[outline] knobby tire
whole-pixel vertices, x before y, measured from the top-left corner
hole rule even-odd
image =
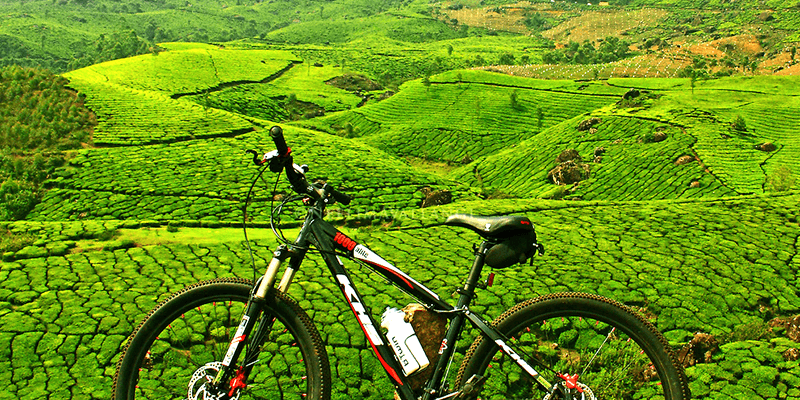
[[[214,365],[218,368],[236,331],[253,286],[252,281],[236,278],[220,278],[192,285],[176,293],[158,305],[136,329],[129,338],[118,363],[112,391],[115,400],[166,399],[187,398],[191,389],[196,394],[207,380],[216,375]],[[276,317],[274,325],[261,347],[258,359],[247,380],[247,388],[241,389],[239,399],[303,399],[330,400],[330,370],[326,352],[319,334],[307,314],[291,298],[277,291],[266,303],[264,313]],[[237,361],[243,362],[244,351]],[[195,382],[194,389],[189,388],[191,381]],[[191,378],[200,374],[203,379]]]
[[[667,341],[656,328],[640,315],[621,303],[595,295],[578,293],[558,293],[526,301],[511,308],[494,321],[493,325],[508,338],[512,347],[553,385],[561,379],[555,373],[579,374],[579,381],[587,385],[597,399],[648,399],[685,400],[691,398],[686,377]],[[549,397],[511,358],[503,354],[496,343],[484,337],[478,337],[467,352],[456,379],[456,387],[460,388],[472,375],[485,376],[486,380],[479,395],[480,399],[561,399],[555,394]],[[545,369],[539,365],[547,365],[551,370]]]

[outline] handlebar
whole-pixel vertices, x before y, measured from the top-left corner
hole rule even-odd
[[[274,142],[278,151],[279,157],[286,157],[290,155],[291,149],[289,149],[286,143],[283,133],[282,128],[278,126],[273,126],[270,130],[270,135]]]
[[[282,128],[278,126],[273,126],[270,130],[270,135],[278,151],[265,154],[263,159],[258,163],[254,155],[254,161],[258,166],[268,162],[271,171],[277,173],[285,169],[287,177],[292,185],[293,190],[299,194],[308,195],[316,199],[320,199],[324,200],[329,195],[337,202],[343,205],[348,205],[351,201],[351,197],[337,190],[327,183],[321,186],[314,184],[309,184],[306,179],[305,174],[306,169],[296,166],[291,155],[291,148],[288,147],[283,134]],[[247,151],[256,154],[258,154],[251,150]]]

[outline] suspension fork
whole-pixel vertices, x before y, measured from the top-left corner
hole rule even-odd
[[[286,245],[281,245],[275,251],[265,274],[259,279],[254,288],[236,332],[232,338],[225,356],[222,361],[223,367],[214,379],[213,384],[221,392],[228,391],[228,384],[235,376],[242,384],[258,360],[261,344],[274,325],[275,316],[270,313],[264,312],[265,305],[268,300],[272,290],[287,291],[307,251],[305,248],[296,252],[290,251]],[[280,266],[288,257],[290,260],[278,288],[273,288]],[[244,360],[239,369],[235,368],[244,348],[248,344]],[[260,316],[259,326],[254,335],[250,336]],[[236,387],[232,387],[228,395],[233,395]]]

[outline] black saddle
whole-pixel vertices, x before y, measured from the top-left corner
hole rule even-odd
[[[485,238],[504,238],[535,230],[533,225],[527,216],[501,216],[491,217],[457,214],[449,216],[444,225],[463,227],[470,229]]]

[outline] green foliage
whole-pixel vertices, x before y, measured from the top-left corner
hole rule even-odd
[[[35,236],[27,232],[19,233],[11,232],[13,231],[2,229],[4,230],[0,230],[0,255],[10,252],[15,252],[33,244]]]
[[[76,148],[88,141],[95,117],[83,104],[82,97],[65,88],[66,80],[45,70],[31,69],[13,66],[0,68],[0,166],[0,220],[15,220],[24,218],[39,200],[41,184],[65,161],[61,150]]]
[[[741,132],[745,132],[747,131],[747,127],[746,123],[744,119],[741,115],[737,115],[734,119],[731,125],[734,131]]]
[[[85,53],[80,57],[74,59],[68,63],[68,68],[72,70],[107,61],[129,57],[137,55],[151,53],[157,55],[162,49],[159,48],[150,41],[140,38],[134,30],[120,31],[107,34],[101,34],[98,40],[88,46]]]
[[[424,80],[406,83],[399,93],[386,100],[354,110],[309,121],[303,125],[333,133],[349,122],[359,137],[363,137],[369,144],[402,157],[412,156],[424,159],[460,163],[468,157],[473,158],[495,153],[537,133],[543,129],[579,114],[609,104],[606,89],[622,95],[624,89],[596,87],[602,93],[592,94],[591,90],[579,91],[581,85],[567,81],[537,81],[474,70],[461,70],[431,77],[431,87],[425,87]],[[516,92],[516,110],[510,101]],[[540,110],[531,112],[534,106]],[[579,97],[575,93],[585,93]]]
[[[571,41],[563,49],[553,50],[546,52],[542,55],[542,61],[547,64],[598,64],[614,62],[629,57],[629,43],[614,36],[607,37],[597,46],[587,40],[582,43]]]
[[[546,16],[541,13],[536,12],[530,15],[525,18],[523,22],[527,28],[531,30],[531,31],[540,32],[551,28],[553,25]]]
[[[0,185],[0,204],[2,204],[2,209],[0,209],[0,220],[15,220],[24,219],[26,215],[30,212],[38,201],[38,195],[36,189],[33,185],[26,182],[20,182],[12,180],[7,180]]]
[[[24,68],[13,66],[0,68],[0,146],[5,150],[23,151],[41,149],[67,149],[79,147],[82,142],[88,142],[93,121],[92,113],[84,107],[82,99],[73,92],[64,88],[68,81],[45,70]]]
[[[796,182],[796,178],[793,174],[792,170],[785,166],[780,166],[771,174],[767,178],[767,184],[770,189],[777,192],[787,191],[795,187]]]

